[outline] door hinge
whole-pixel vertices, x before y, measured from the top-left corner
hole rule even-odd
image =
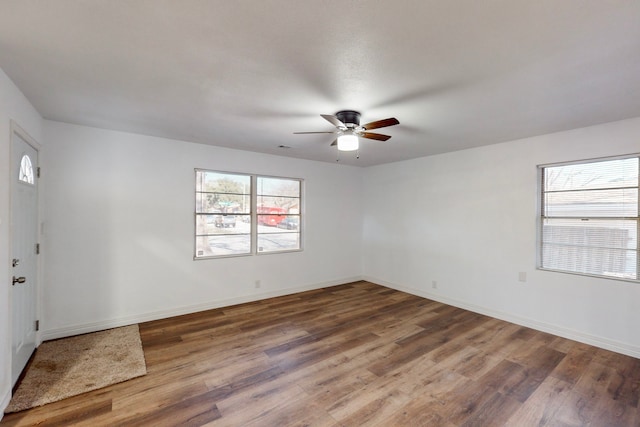
[[[40,326],[39,320],[36,320],[35,323],[35,331],[39,331],[39,324]]]
[[[41,168],[39,167],[38,166],[36,170],[37,178],[40,178],[41,174]]]
[[[38,242],[35,246],[35,254],[40,254],[40,245]]]

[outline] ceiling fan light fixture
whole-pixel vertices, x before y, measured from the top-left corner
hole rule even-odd
[[[321,114],[320,116],[337,128],[333,131],[295,132],[293,134],[334,134],[338,136],[331,144],[332,147],[337,146],[338,151],[359,151],[359,138],[381,141],[387,141],[392,136],[371,132],[371,130],[400,124],[396,118],[389,118],[375,121],[360,125],[360,113],[352,110],[343,110],[331,115]],[[355,158],[359,158],[358,154]]]
[[[357,136],[352,134],[342,135],[338,136],[337,141],[337,146],[338,150],[343,151],[353,151],[358,150],[359,146],[359,141]]]

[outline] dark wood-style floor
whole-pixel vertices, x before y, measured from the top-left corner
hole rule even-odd
[[[140,328],[148,370],[146,376],[21,413],[5,415],[1,425],[174,426],[483,426],[640,426],[640,360],[593,347],[365,282],[356,283],[141,324]]]

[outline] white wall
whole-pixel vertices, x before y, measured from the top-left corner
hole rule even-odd
[[[368,168],[364,172],[365,193],[364,236],[364,276],[372,281],[603,347],[640,357],[640,334],[637,327],[640,323],[640,284],[536,270],[536,237],[537,165],[542,164],[640,152],[640,118],[628,120],[457,152]],[[526,272],[526,283],[518,282],[519,272]],[[437,289],[433,289],[432,281],[437,281]]]
[[[43,250],[46,256],[43,322],[45,339],[223,305],[359,279],[362,275],[361,248],[362,192],[361,170],[357,168],[246,152],[159,138],[45,121],[47,166],[43,175],[47,185]],[[305,232],[303,252],[193,261],[194,168],[202,168],[300,178],[304,179]],[[255,289],[255,280],[261,280],[261,288]]]
[[[10,300],[11,296],[10,276],[12,277],[9,261],[11,256],[9,225],[10,217],[10,174],[11,120],[13,120],[33,138],[42,144],[42,118],[15,85],[10,80],[2,70],[0,70],[0,261],[0,417],[9,401],[11,389],[11,338],[10,334],[11,310]]]

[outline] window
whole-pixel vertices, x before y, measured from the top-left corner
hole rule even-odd
[[[300,248],[300,180],[264,177],[257,177],[257,242],[258,252],[269,252],[295,250]]]
[[[34,184],[34,172],[31,160],[28,155],[24,154],[21,160],[19,172],[19,178],[18,176],[19,181],[29,184]]]
[[[196,248],[196,258],[204,257],[247,254],[251,253],[251,227],[250,223],[251,203],[251,176],[243,175],[196,170],[196,208],[195,212]]]
[[[539,247],[539,267],[544,269],[621,279],[639,281],[639,234],[639,201],[638,197],[640,156],[630,156],[622,158],[604,159],[593,161],[540,167],[541,185],[541,205]]]
[[[228,256],[247,255],[301,250],[301,179],[258,176],[196,169],[195,214],[195,259]]]

